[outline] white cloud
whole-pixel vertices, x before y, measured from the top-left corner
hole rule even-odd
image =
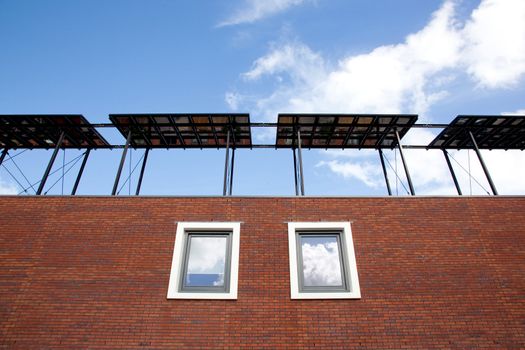
[[[525,173],[525,152],[515,150],[511,151],[497,150],[490,151],[486,150],[480,151],[499,194],[525,194],[525,181],[523,180]],[[475,152],[463,150],[461,151],[452,152],[452,156],[460,163],[464,170],[453,160],[452,162],[454,167],[464,194],[470,194],[470,189],[472,185],[472,194],[483,194],[492,193],[489,185]],[[465,170],[469,170],[469,156],[470,158],[470,173],[474,179],[469,180],[469,175]]]
[[[525,109],[521,109],[511,112],[503,112],[502,115],[513,115],[524,116],[525,114]]]
[[[499,150],[497,151],[482,151],[484,159],[497,189],[500,194],[525,194],[525,152],[521,151],[505,151]],[[488,186],[485,187],[490,190]]]
[[[251,23],[287,10],[292,7],[301,5],[309,0],[245,0],[244,6],[236,11],[233,15],[218,25],[218,27],[235,25],[245,23]]]
[[[19,193],[17,186],[14,185],[7,182],[0,178],[0,195],[15,195]]]
[[[483,86],[492,88],[509,86],[517,83],[520,78],[525,74],[525,0],[484,0],[477,9],[473,12],[462,33],[466,41],[463,60],[467,65],[467,71]]]
[[[417,194],[434,195],[453,195],[457,193],[443,153],[437,150],[428,150],[405,149],[404,152],[414,186]],[[525,152],[496,150],[492,151],[482,150],[482,156],[499,193],[504,194],[525,194],[525,182],[522,178],[525,174]],[[451,162],[463,193],[477,195],[492,194],[490,187],[475,152],[465,150],[459,151],[449,150]],[[402,141],[406,144],[428,144],[436,134],[426,129],[412,129]],[[406,187],[408,187],[399,154],[397,154],[398,167],[398,176],[403,180]],[[391,186],[395,188],[395,173],[388,167]],[[384,152],[394,168],[395,164],[393,152]],[[405,189],[398,185],[399,193],[406,194]]]
[[[321,150],[319,151],[321,155],[331,158],[350,158],[354,159],[359,158],[368,158],[368,157],[377,155],[377,151],[376,150],[368,149],[362,149],[358,151],[354,152],[349,152],[344,150],[338,149],[330,149],[326,150]]]
[[[317,163],[316,167],[328,167],[333,172],[345,178],[354,178],[360,180],[368,186],[373,188],[377,188],[382,184],[379,180],[381,174],[380,170],[376,164],[369,162],[360,162],[360,163],[348,161],[331,160],[329,161],[321,161]]]
[[[267,54],[255,60],[251,69],[241,75],[245,80],[254,82],[268,76],[276,78],[277,86],[269,95],[260,98],[250,106],[256,115],[274,115],[278,112],[330,112],[397,113],[401,112],[418,113],[424,116],[431,106],[449,95],[445,88],[463,72],[468,72],[482,86],[493,88],[512,85],[525,73],[525,2],[521,0],[484,0],[463,26],[455,19],[454,1],[446,1],[440,9],[434,13],[428,24],[419,32],[408,35],[402,44],[380,46],[365,54],[343,57],[332,69],[321,54],[298,41],[272,46]]]
[[[245,81],[250,83],[275,77],[275,86],[270,93],[251,103],[247,99],[248,107],[254,117],[275,118],[278,113],[287,112],[316,113],[412,113],[420,115],[420,122],[430,121],[426,115],[433,105],[448,96],[447,87],[463,74],[468,73],[479,88],[506,88],[516,84],[525,72],[525,0],[483,0],[467,21],[459,23],[455,16],[454,0],[445,2],[423,29],[407,36],[403,43],[392,45],[383,45],[367,53],[342,57],[334,66],[319,53],[297,40],[279,45],[273,45],[267,54],[255,60],[251,69],[242,75]],[[437,151],[406,150],[406,156],[417,194],[452,194],[456,193],[442,153]],[[346,155],[357,152],[329,152],[329,160],[317,163],[346,179],[354,178],[375,189],[383,181],[381,169],[374,153],[373,158],[353,157],[349,160]],[[516,193],[525,192],[524,172],[517,167],[516,171],[508,168],[518,162],[521,156],[515,152],[509,152],[502,159],[509,157],[506,165],[487,155],[487,162],[495,162],[494,179],[505,183],[501,192]],[[428,130],[414,129],[402,142],[410,144],[428,144],[437,134]],[[474,166],[476,178],[484,179],[484,175]],[[395,180],[394,174],[390,174],[391,182]],[[513,113],[524,114],[524,109]],[[457,156],[465,161],[462,154]]]
[[[431,104],[445,96],[446,92],[427,85],[428,80],[445,70],[455,66],[458,62],[461,43],[453,18],[454,8],[452,2],[447,2],[440,10],[436,12],[428,25],[418,33],[408,36],[405,43],[378,47],[370,53],[347,57],[340,60],[335,69],[328,69],[326,62],[320,54],[313,51],[307,46],[297,41],[278,46],[273,46],[270,52],[255,61],[252,69],[242,75],[246,79],[254,81],[265,76],[276,76],[283,82],[269,96],[261,98],[254,107],[255,114],[272,115],[277,111],[295,112],[366,112],[397,113],[403,110],[425,110]]]
[[[260,58],[255,61],[251,70],[241,75],[247,80],[256,80],[265,75],[272,75],[284,73],[288,74],[294,82],[307,82],[314,83],[324,78],[324,63],[320,54],[314,52],[307,46],[297,42],[285,44],[279,47],[275,47],[270,53]]]
[[[337,242],[326,242],[314,244],[304,243],[301,245],[302,251],[304,278],[304,284],[308,286],[336,286],[342,284],[341,269]]]
[[[213,282],[214,287],[215,286],[223,286],[224,284],[224,273],[219,273],[221,274],[218,274],[217,278],[218,279]]]
[[[188,260],[188,274],[219,274],[224,272],[225,263],[226,239],[222,237],[192,237],[190,254]]]
[[[235,111],[238,109],[239,105],[243,98],[240,94],[233,92],[227,92],[225,95],[225,100],[231,110]]]

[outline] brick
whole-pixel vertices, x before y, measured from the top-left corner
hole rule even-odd
[[[376,348],[409,349],[434,348],[525,348],[525,197],[298,198],[232,197],[0,197],[0,348],[283,348]],[[177,221],[242,221],[238,300],[166,300]],[[360,300],[290,300],[287,231],[287,221],[351,221],[362,296]]]

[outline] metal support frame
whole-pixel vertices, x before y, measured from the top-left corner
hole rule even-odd
[[[41,181],[40,182],[39,187],[36,193],[36,195],[41,195],[50,172],[52,168],[54,162],[58,154],[58,152],[63,141],[65,135],[65,131],[62,131],[57,142],[51,158],[46,169]]]
[[[80,181],[82,175],[91,150],[91,149],[88,148],[85,153],[82,163],[80,168],[75,182],[72,190],[71,195],[75,195]]]
[[[297,166],[296,149],[294,148],[292,148],[293,152],[294,170],[294,177],[295,191],[295,195],[297,196],[299,195],[298,178]]]
[[[484,172],[494,195],[498,195],[497,189],[496,188],[493,182],[487,167],[486,166],[479,149],[475,139],[471,131],[468,131],[471,140],[475,149],[478,158]]]
[[[4,159],[8,152],[8,148],[6,146],[2,152],[2,154],[0,156],[0,167],[2,164]]]
[[[135,195],[139,195],[142,182],[145,170],[147,160],[150,149],[151,148],[146,148],[144,155],[143,161],[142,163],[141,170],[138,181]]]
[[[397,132],[397,128],[395,131],[398,147],[404,168],[408,184],[410,189],[411,195],[415,195],[414,187],[413,186],[408,168],[404,155],[403,151],[403,147],[402,147],[398,131]]]
[[[226,196],[227,194],[228,177],[228,173],[229,169],[228,170],[229,164],[229,149],[230,135],[230,131],[228,128],[227,135],[226,147],[225,162],[224,175],[223,192],[223,196]]]
[[[448,153],[444,148],[443,150],[442,150],[447,163],[449,169],[456,188],[458,193],[458,195],[462,195],[462,192],[458,181],[451,163]]]
[[[299,163],[300,181],[301,195],[303,196],[305,195],[304,186],[304,178],[303,167],[302,158],[301,139],[300,131],[298,128],[297,132],[298,144],[298,155]]]
[[[112,192],[111,196],[112,195],[116,195],[121,174],[125,161],[130,142],[132,133],[130,128],[127,138],[125,146],[122,155],[118,170],[116,176]]]
[[[235,158],[235,148],[232,148],[232,153],[231,162],[229,184],[229,196],[231,196],[232,195],[233,181],[234,166]]]
[[[387,170],[385,165],[384,156],[382,150],[379,148],[378,150],[382,167],[383,172],[388,193],[389,196],[392,196],[392,193],[388,177]]]

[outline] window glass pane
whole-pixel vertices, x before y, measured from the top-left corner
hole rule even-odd
[[[189,250],[187,264],[187,271],[184,285],[188,287],[224,287],[224,280],[226,260],[227,242],[227,237],[224,236],[216,237],[190,235]]]
[[[301,235],[300,239],[303,267],[303,285],[306,287],[339,286],[343,286],[341,259],[339,248],[339,242],[337,236],[325,235],[327,236],[315,236]]]

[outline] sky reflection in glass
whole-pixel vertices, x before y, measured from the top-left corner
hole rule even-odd
[[[303,285],[306,287],[324,287],[343,286],[341,260],[338,244],[338,240],[336,236],[311,236],[305,235],[300,237],[301,249],[303,264]]]
[[[224,281],[227,241],[227,237],[190,236],[189,253],[187,265],[187,272],[184,285],[188,287],[220,287],[224,286]]]

